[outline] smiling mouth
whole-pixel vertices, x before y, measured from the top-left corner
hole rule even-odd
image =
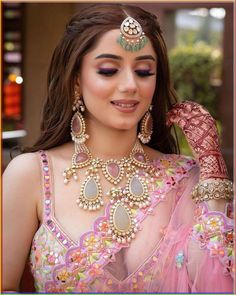
[[[138,101],[132,102],[127,102],[115,101],[111,101],[112,104],[121,108],[127,108],[125,109],[133,108],[139,103]]]

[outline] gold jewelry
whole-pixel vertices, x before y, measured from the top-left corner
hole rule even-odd
[[[145,46],[148,41],[148,40],[143,31],[141,26],[138,21],[131,17],[129,15],[122,23],[120,27],[120,36],[117,40],[117,41],[125,50],[135,52],[133,51],[138,51]]]
[[[75,89],[74,100],[73,106],[72,107],[73,111],[77,111],[75,110],[83,112],[85,111],[85,107],[82,99],[81,94],[80,94],[78,89]]]
[[[93,158],[87,146],[83,143],[78,144],[76,153],[73,155],[71,167],[66,169],[63,174],[64,178],[64,183],[68,183],[71,178],[78,179],[77,170],[87,166],[86,177],[81,186],[80,193],[76,201],[77,205],[82,209],[92,211],[100,209],[103,204],[103,191],[100,182],[100,177],[103,175],[108,182],[114,185],[106,195],[110,198],[111,207],[110,212],[110,227],[109,231],[113,239],[121,243],[130,242],[134,237],[138,229],[132,213],[132,208],[145,208],[149,206],[151,200],[148,194],[148,187],[147,183],[150,173],[153,173],[153,169],[147,156],[144,152],[139,140],[137,139],[133,148],[128,157],[117,160],[112,159],[105,161],[98,158]],[[124,178],[125,176],[127,180],[123,188],[117,186]],[[145,179],[143,176],[145,172]]]
[[[131,242],[131,240],[135,238],[136,233],[138,229],[136,221],[133,217],[131,209],[120,200],[118,200],[111,208],[110,212],[109,225],[109,229],[108,233],[111,235],[113,240],[117,240],[118,243],[123,243],[123,244]]]
[[[76,111],[71,120],[71,135],[72,139],[74,142],[74,147],[75,151],[72,157],[72,164],[71,168],[67,168],[64,172],[63,175],[67,175],[64,179],[64,184],[68,183],[69,180],[72,176],[77,181],[76,164],[78,161],[80,164],[78,168],[82,168],[83,167],[88,163],[89,159],[88,157],[91,157],[85,147],[84,146],[85,150],[81,150],[81,148],[80,144],[84,143],[89,137],[86,133],[85,134],[86,128],[85,121],[81,112],[85,112],[85,107],[82,100],[81,96],[79,93],[78,89],[75,90],[74,99],[75,97],[74,102],[72,108],[73,111]]]
[[[151,139],[151,136],[153,132],[153,122],[152,117],[150,111],[151,109],[152,111],[152,107],[150,105],[149,111],[147,111],[141,121],[140,126],[140,131],[138,135],[138,137],[141,141],[143,144],[147,144]]]
[[[221,199],[225,199],[229,201],[233,200],[233,184],[230,180],[226,179],[206,179],[208,180],[203,180],[198,183],[195,187],[192,193],[192,197],[193,199],[196,203],[204,201],[212,200],[213,199],[217,200]]]

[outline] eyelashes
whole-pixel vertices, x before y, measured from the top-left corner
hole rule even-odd
[[[115,75],[118,71],[117,69],[107,68],[100,68],[97,72],[98,74],[109,77]],[[146,77],[151,76],[156,74],[154,73],[149,70],[135,70],[135,73],[140,77]]]
[[[156,75],[149,70],[136,70],[135,72],[138,76],[143,77],[145,77],[154,75]]]
[[[113,75],[119,71],[116,69],[102,68],[97,71],[97,73],[101,75],[108,76],[108,77]]]

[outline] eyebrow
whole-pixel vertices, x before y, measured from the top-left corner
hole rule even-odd
[[[102,55],[98,55],[95,59],[109,58],[119,60],[123,59],[121,58],[123,57],[111,54],[100,54]]]
[[[155,61],[155,58],[151,55],[142,55],[144,56],[139,56],[134,59],[138,60],[151,60]]]
[[[100,54],[102,55],[98,55],[95,59],[109,58],[112,59],[118,60],[122,60],[122,57],[117,55],[111,54]],[[134,59],[136,60],[151,60],[155,61],[155,58],[151,55],[142,55],[144,56],[139,56]]]

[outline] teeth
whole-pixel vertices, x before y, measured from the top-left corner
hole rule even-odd
[[[125,108],[130,108],[135,106],[135,104],[127,104],[114,102],[114,104],[120,107]]]
[[[135,105],[133,104],[117,104],[122,107],[128,107],[126,108],[132,107]]]

